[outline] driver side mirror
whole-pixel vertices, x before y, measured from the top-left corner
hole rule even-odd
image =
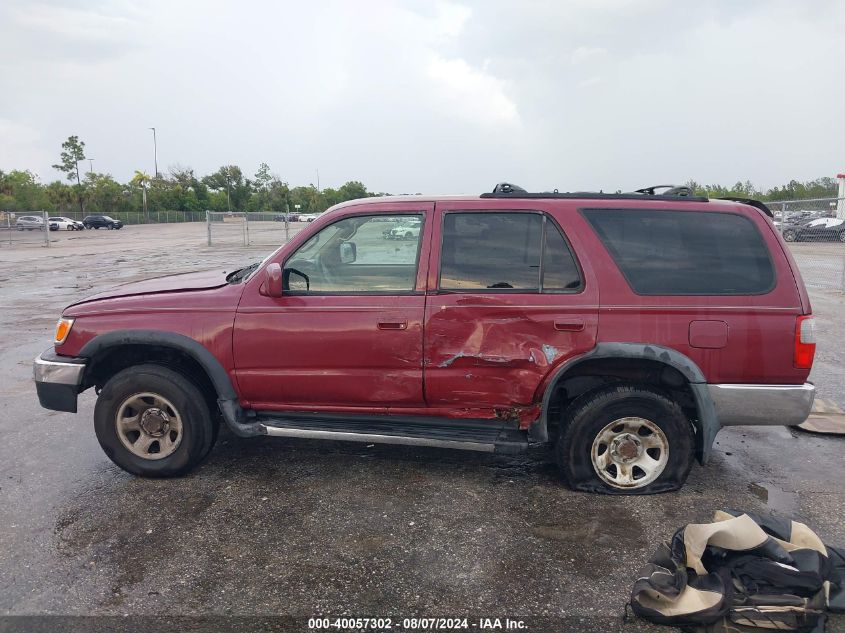
[[[341,242],[339,252],[340,264],[347,264],[354,263],[357,258],[357,245],[353,242]]]
[[[282,271],[280,264],[275,262],[269,264],[265,269],[265,278],[259,290],[261,295],[279,298],[283,296]]]

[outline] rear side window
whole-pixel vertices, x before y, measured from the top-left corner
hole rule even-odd
[[[455,291],[469,291],[573,292],[581,289],[581,279],[577,265],[566,241],[554,223],[540,213],[480,212],[469,213],[449,213],[445,214],[441,251],[440,289]]]
[[[634,291],[642,295],[745,295],[766,293],[774,287],[775,275],[769,253],[758,230],[749,219],[737,214],[709,212],[626,209],[583,209],[583,213],[607,248]]]

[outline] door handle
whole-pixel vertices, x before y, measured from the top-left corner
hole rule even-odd
[[[377,324],[378,329],[383,330],[403,330],[407,329],[407,321],[395,322],[379,321]]]
[[[554,321],[554,329],[558,331],[569,331],[576,332],[583,331],[585,327],[584,321],[577,319],[571,320],[558,320]]]

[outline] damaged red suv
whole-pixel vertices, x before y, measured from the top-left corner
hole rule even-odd
[[[553,442],[563,479],[575,489],[620,494],[662,492],[682,486],[694,459],[705,464],[719,428],[734,425],[790,425],[802,422],[811,410],[815,389],[807,380],[815,351],[812,310],[798,270],[763,204],[748,200],[707,200],[679,187],[660,193],[653,187],[629,194],[531,193],[506,183],[481,196],[372,198],[338,204],[261,263],[229,273],[203,272],[128,284],[68,306],[58,324],[54,347],[35,360],[35,378],[42,407],[75,413],[78,392],[96,388],[95,432],[106,454],[123,469],[141,476],[173,476],[187,472],[210,452],[221,421],[240,437],[262,435],[387,443],[513,453],[536,443]],[[386,238],[395,227],[406,227],[401,241]]]

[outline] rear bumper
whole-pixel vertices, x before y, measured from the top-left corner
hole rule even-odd
[[[36,358],[33,365],[33,372],[36,389],[41,406],[48,409],[75,413],[77,409],[77,397],[86,366],[85,359],[59,356],[51,349],[46,351]]]
[[[800,424],[806,420],[812,409],[815,393],[815,386],[809,382],[802,385],[713,384],[707,385],[720,426],[753,425],[778,425],[791,426]]]

